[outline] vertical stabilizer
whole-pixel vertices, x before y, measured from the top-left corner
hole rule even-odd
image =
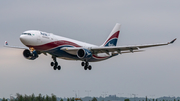
[[[107,39],[101,46],[107,47],[110,46],[116,46],[118,39],[120,31],[120,26],[122,26],[118,23],[117,22],[110,34]]]

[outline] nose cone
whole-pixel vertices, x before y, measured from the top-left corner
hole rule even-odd
[[[27,36],[24,35],[20,35],[20,40],[25,46],[27,43],[28,38],[27,40]]]
[[[25,45],[33,45],[35,41],[36,40],[32,37],[27,35],[20,35],[20,41]]]

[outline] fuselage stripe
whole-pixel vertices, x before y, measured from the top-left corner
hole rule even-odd
[[[82,47],[72,42],[68,41],[60,40],[62,41],[56,41],[48,43],[41,45],[37,46],[33,46],[27,45],[29,47],[33,47],[35,50],[40,51],[45,51],[56,48],[62,46],[66,45],[74,47]]]

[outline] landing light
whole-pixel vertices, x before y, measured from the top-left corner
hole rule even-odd
[[[35,49],[32,47],[29,48],[32,53]]]

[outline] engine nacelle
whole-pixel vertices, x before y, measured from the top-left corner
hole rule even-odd
[[[35,50],[32,52],[29,51],[31,50],[25,49],[23,52],[23,56],[27,59],[32,60],[36,59],[38,56],[37,52]]]
[[[85,60],[86,60],[92,57],[92,54],[90,50],[86,49],[82,48],[84,49],[79,49],[77,52],[77,53],[78,58]]]

